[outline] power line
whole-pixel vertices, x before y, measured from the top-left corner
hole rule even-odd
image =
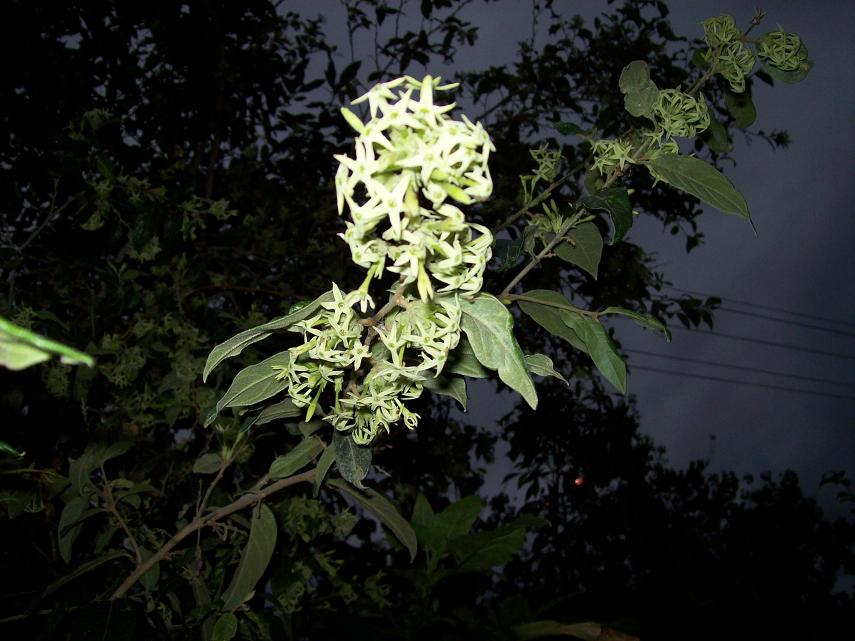
[[[855,383],[842,382],[829,379],[811,377],[745,366],[735,365],[726,363],[658,353],[635,349],[625,348],[624,351],[652,357],[698,364],[720,367],[740,370],[795,379],[807,381],[855,388]]]
[[[843,354],[792,345],[787,343],[781,343],[750,337],[709,330],[696,330],[689,328],[679,326],[675,326],[673,329],[682,331],[699,333],[740,341],[782,348],[791,350],[804,352],[850,360],[855,360],[855,355]]]
[[[632,365],[633,369],[643,370],[685,377],[695,378],[717,382],[747,386],[804,394],[855,401],[855,396],[850,396],[819,392],[773,385],[736,380],[678,371],[640,365]]]
[[[780,323],[802,327],[819,331],[829,333],[852,337],[855,337],[855,332],[847,331],[838,329],[830,328],[803,322],[772,317],[772,316],[734,309],[727,307],[720,307],[715,311],[742,315],[750,317],[768,320]]]
[[[836,319],[794,311],[782,308],[761,305],[754,302],[730,298],[704,292],[676,287],[670,285],[665,287],[672,290],[690,295],[694,295],[719,298],[720,300],[754,308],[786,314],[819,321],[855,327],[855,322]]]

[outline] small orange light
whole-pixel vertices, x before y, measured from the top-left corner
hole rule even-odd
[[[579,476],[574,479],[574,484],[575,486],[579,486],[583,485],[584,481],[584,477],[583,476]]]

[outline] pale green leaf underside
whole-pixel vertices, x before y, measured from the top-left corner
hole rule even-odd
[[[273,480],[289,477],[310,463],[317,455],[323,449],[323,445],[318,438],[311,436],[304,439],[291,450],[284,455],[276,458],[271,464],[268,473],[269,478]]]
[[[513,318],[507,309],[500,301],[490,294],[480,293],[473,301],[462,301],[462,318],[461,325],[478,360],[486,367],[497,371],[501,380],[510,387],[518,391],[534,410],[537,405],[537,397],[533,382],[526,366],[523,354],[513,334]]]
[[[751,219],[747,204],[744,198],[724,175],[705,161],[694,157],[682,155],[664,155],[646,163],[656,171],[659,177],[669,184],[698,198],[703,202],[713,206],[723,212],[735,214],[746,219]]]
[[[246,347],[267,337],[275,330],[285,329],[297,322],[304,320],[309,317],[319,308],[322,303],[327,302],[333,299],[332,291],[328,291],[293,313],[270,321],[260,326],[243,331],[226,341],[215,346],[210,353],[203,370],[203,382],[207,380],[208,375],[219,364],[226,359],[240,354]]]
[[[234,407],[251,405],[267,399],[277,394],[286,388],[288,384],[287,379],[278,380],[277,376],[290,366],[290,354],[286,352],[281,352],[266,359],[260,363],[250,366],[240,371],[235,377],[231,385],[217,404],[217,412],[227,407]]]
[[[525,355],[525,360],[530,372],[539,376],[550,376],[558,379],[569,385],[568,381],[555,369],[552,361],[547,355],[540,354]]]
[[[465,412],[467,408],[467,393],[465,379],[459,376],[443,376],[425,380],[423,384],[425,388],[437,394],[448,396],[458,401]]]

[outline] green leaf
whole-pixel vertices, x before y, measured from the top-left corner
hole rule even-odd
[[[658,319],[650,315],[619,307],[608,307],[604,310],[599,312],[599,316],[612,314],[621,315],[629,318],[636,322],[641,327],[663,332],[667,342],[671,342],[672,336],[670,331],[665,324]]]
[[[266,338],[275,330],[285,329],[297,322],[304,320],[309,317],[319,308],[322,303],[327,302],[333,299],[332,291],[328,291],[309,303],[301,307],[293,313],[273,320],[260,326],[243,331],[230,339],[214,347],[209,355],[203,371],[203,382],[205,382],[211,371],[226,359],[238,355],[248,346]]]
[[[300,417],[305,413],[305,409],[297,407],[290,398],[264,408],[257,418],[254,424],[261,425],[276,420]]]
[[[268,473],[270,479],[277,479],[286,478],[291,476],[311,462],[323,448],[322,442],[313,435],[304,439],[287,453],[285,455],[277,457],[271,464]]]
[[[784,71],[765,62],[761,64],[763,69],[773,80],[789,84],[799,82],[806,78],[813,66],[813,61],[807,59],[808,51],[803,43],[799,51],[799,56],[805,58],[800,64],[798,69],[790,71]]]
[[[658,98],[658,88],[650,78],[647,63],[637,60],[627,65],[622,71],[619,81],[619,87],[624,96],[624,105],[627,112],[636,117],[647,117],[652,119],[653,108]]]
[[[420,493],[416,500],[411,521],[413,528],[424,548],[430,550],[438,556],[442,556],[446,551],[448,544],[451,540],[468,534],[478,517],[483,507],[481,499],[476,496],[468,496],[450,505],[440,513],[434,514],[424,495]]]
[[[614,228],[614,232],[610,244],[614,244],[620,241],[630,229],[634,221],[631,202],[626,188],[622,186],[614,186],[583,197],[580,202],[586,209],[606,211],[610,217]]]
[[[530,355],[525,355],[525,360],[529,371],[533,374],[541,376],[550,376],[559,379],[569,386],[568,382],[559,372],[555,370],[552,360],[548,356],[541,354],[532,354]]]
[[[566,624],[550,620],[543,620],[516,625],[511,628],[515,641],[526,641],[548,637],[561,636],[569,636],[586,641],[596,641],[607,638],[615,641],[635,639],[634,637],[624,636],[603,636],[603,625],[593,622],[585,622]]]
[[[537,405],[537,397],[534,385],[526,367],[522,352],[513,334],[513,318],[505,306],[493,296],[482,292],[473,301],[462,300],[461,305],[463,314],[461,324],[476,357],[486,367],[498,371],[499,377],[505,384],[519,392],[534,410]]]
[[[350,496],[387,526],[401,543],[409,552],[411,561],[415,558],[418,546],[416,534],[413,529],[396,508],[388,499],[369,487],[363,491],[359,491],[342,479],[330,479],[328,484],[338,489],[342,492]]]
[[[675,187],[692,195],[726,213],[731,213],[750,220],[750,214],[745,199],[722,173],[704,161],[694,157],[674,154],[661,156],[646,163],[656,172],[656,176]]]
[[[372,460],[372,452],[370,447],[357,445],[350,436],[334,430],[331,447],[334,449],[337,468],[342,477],[352,484],[361,489],[365,489],[361,480],[366,477],[370,469]]]
[[[468,340],[463,336],[461,336],[458,346],[455,350],[451,352],[443,369],[444,372],[456,374],[473,378],[484,378],[489,377],[490,373],[478,360]]]
[[[196,460],[191,471],[198,474],[212,474],[218,472],[222,463],[222,459],[219,453],[206,453]]]
[[[587,352],[600,372],[622,393],[626,393],[626,367],[612,341],[601,324],[588,316],[572,312],[564,312],[561,316],[562,321],[570,327],[585,343]]]
[[[467,395],[465,379],[459,376],[449,376],[441,375],[441,376],[423,381],[423,386],[427,389],[437,394],[448,396],[458,401],[465,412],[467,408]]]
[[[90,367],[94,366],[94,360],[88,355],[65,345],[42,336],[12,323],[0,316],[0,366],[13,370],[21,370],[47,360],[56,355],[60,356],[61,362],[70,365],[83,364]]]
[[[579,133],[583,131],[581,127],[575,123],[567,122],[555,122],[551,123],[554,129],[559,133],[563,135],[573,135]]]
[[[120,456],[127,452],[133,445],[130,441],[118,441],[112,444],[101,442],[90,443],[78,459],[70,459],[69,476],[73,490],[79,494],[90,493],[95,491],[89,478],[91,473],[102,466],[109,460]]]
[[[728,89],[725,92],[725,104],[730,115],[734,118],[736,126],[742,129],[746,129],[755,122],[757,114],[756,109],[753,103],[750,87],[746,87],[745,91],[741,93],[736,93]]]
[[[524,545],[526,530],[541,527],[547,524],[545,520],[525,514],[519,518],[506,525],[491,531],[469,534],[457,537],[450,541],[448,548],[458,564],[457,572],[487,572],[493,567],[507,564],[512,558]]]
[[[571,230],[567,235],[566,240],[557,245],[554,249],[555,254],[565,261],[578,266],[590,274],[596,279],[598,275],[598,266],[602,255],[603,241],[598,229],[593,222],[585,222]]]
[[[335,460],[335,451],[333,447],[327,446],[324,450],[320,458],[316,467],[315,476],[313,483],[313,496],[317,498],[322,484],[330,468]]]
[[[68,564],[71,559],[73,545],[80,532],[82,526],[80,517],[84,512],[89,503],[88,499],[81,496],[75,496],[66,504],[60,516],[58,527],[58,547],[61,558]]]
[[[266,570],[274,551],[277,537],[277,526],[274,514],[265,504],[259,503],[254,510],[248,541],[241,555],[240,561],[229,586],[223,594],[223,610],[232,611],[241,605],[249,595]]]
[[[709,127],[702,133],[700,137],[712,151],[719,153],[726,153],[731,151],[731,145],[726,128],[719,122],[715,118],[711,117]]]
[[[581,339],[561,318],[562,311],[561,307],[569,306],[569,301],[560,293],[549,290],[532,290],[523,294],[524,300],[517,299],[517,303],[522,311],[553,335],[563,339],[575,348],[587,353],[586,345]]]
[[[0,452],[13,456],[20,458],[25,454],[19,451],[11,445],[4,441],[0,440]]]
[[[278,378],[290,365],[290,352],[284,351],[272,356],[257,364],[247,367],[239,372],[226,392],[218,402],[216,408],[218,413],[227,407],[245,406],[254,404],[267,399],[277,394],[286,388],[288,384],[287,378],[282,377]]]
[[[212,630],[211,641],[230,641],[236,635],[238,627],[238,621],[236,616],[230,612],[226,612],[219,617],[215,623]]]

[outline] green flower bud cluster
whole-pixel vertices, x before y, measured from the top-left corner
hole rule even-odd
[[[755,55],[744,45],[744,35],[741,30],[737,28],[733,17],[725,13],[715,18],[710,18],[704,22],[705,41],[711,47],[702,54],[708,64],[715,62],[717,72],[721,74],[728,82],[732,91],[739,93],[745,92],[745,78],[752,72],[755,62]]]
[[[766,33],[757,41],[757,56],[766,63],[783,71],[794,71],[799,69],[808,56],[807,50],[803,47],[800,37],[796,34],[785,32],[780,26],[778,30]]]
[[[350,110],[342,109],[342,113],[357,133],[355,159],[343,154],[334,156],[341,163],[335,179],[339,212],[347,205],[352,218],[342,236],[350,247],[353,261],[368,269],[371,279],[381,276],[389,260],[389,271],[400,274],[404,283],[416,283],[422,300],[432,299],[434,292],[434,280],[439,281],[439,292],[461,291],[474,293],[480,290],[485,267],[491,256],[492,237],[486,227],[466,222],[462,213],[453,203],[469,204],[485,200],[493,190],[487,161],[493,145],[480,123],[474,124],[464,116],[462,123],[445,116],[455,105],[434,105],[434,92],[451,89],[457,85],[439,86],[440,79],[427,76],[421,81],[406,77],[377,85],[353,103],[368,102],[371,119],[365,124]]]
[[[534,174],[521,176],[521,182],[523,187],[524,197],[524,204],[529,204],[534,198],[534,191],[537,184],[541,181],[549,183],[553,181],[556,177],[562,156],[560,151],[556,150],[551,150],[544,144],[535,149],[530,149],[530,155],[537,164]]]
[[[710,118],[706,101],[701,97],[697,99],[677,89],[665,89],[659,91],[658,99],[653,108],[653,115],[667,138],[680,137],[693,137],[707,128],[710,122]]]
[[[730,15],[726,14],[722,14],[717,17],[707,19],[703,24],[705,41],[711,48],[722,47],[739,41],[743,35],[740,29],[736,26],[734,18]]]
[[[631,157],[632,145],[626,141],[602,139],[593,142],[592,147],[594,158],[593,168],[598,171],[604,176],[615,170],[623,172],[627,164],[635,164]]]

